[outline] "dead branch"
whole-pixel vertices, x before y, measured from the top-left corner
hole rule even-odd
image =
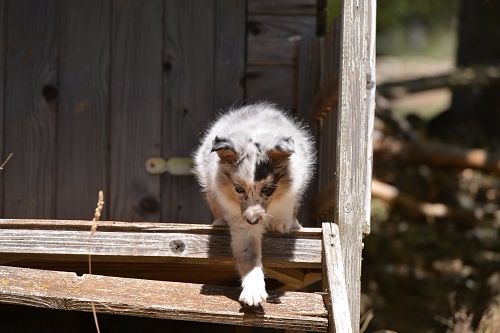
[[[410,143],[394,138],[385,138],[374,143],[374,153],[380,156],[387,156],[391,158],[415,162],[437,167],[468,168],[500,174],[500,157],[483,149],[466,149],[456,146],[434,142],[420,143]]]
[[[399,98],[407,95],[413,93],[442,88],[452,88],[476,85],[488,85],[500,82],[500,65],[492,65],[490,66],[479,66],[462,68],[458,68],[451,72],[445,74],[400,81],[390,82],[380,84],[377,88],[378,92],[387,98]]]
[[[415,213],[430,218],[448,218],[469,224],[477,222],[475,215],[471,212],[458,209],[454,209],[442,203],[433,203],[423,202],[414,197],[409,194],[403,192],[394,186],[385,183],[375,179],[372,182],[372,197],[377,198],[391,205],[396,205]]]

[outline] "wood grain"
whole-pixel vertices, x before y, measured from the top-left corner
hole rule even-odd
[[[301,38],[312,38],[315,34],[316,16],[285,16],[251,15],[248,18],[247,59],[248,65],[297,65],[298,60],[299,46]]]
[[[246,16],[246,0],[216,0],[215,17],[215,41],[214,90],[214,111],[224,111],[234,105],[242,102],[244,95],[242,81],[244,77],[245,67],[245,50],[246,28],[245,24]]]
[[[289,66],[247,66],[246,85],[246,95],[248,102],[270,101],[289,110],[295,111],[297,95],[297,69]]]
[[[159,0],[113,0],[112,26],[111,113],[110,190],[108,204],[111,218],[125,220],[158,221],[160,216],[160,182],[158,177],[148,174],[145,169],[145,162],[149,157],[160,155],[161,139],[162,93],[162,22],[163,2]]]
[[[56,118],[58,98],[58,78],[57,71],[58,38],[56,28],[56,2],[52,0],[43,1],[33,0],[10,1],[8,6],[6,71],[5,76],[5,99],[4,150],[15,154],[4,174],[4,217],[30,217],[49,218],[55,216],[56,204]]]
[[[323,273],[325,277],[323,282],[326,284],[330,302],[329,313],[330,323],[329,332],[343,332],[348,333],[353,332],[351,325],[351,321],[349,309],[349,305],[345,280],[344,264],[342,258],[342,254],[338,226],[333,223],[322,223],[323,237],[323,251],[324,269]]]
[[[203,132],[215,116],[214,103],[214,58],[215,0],[206,0],[202,1],[190,0],[179,1],[175,0],[165,0],[164,52],[165,84],[164,88],[162,156],[166,158],[173,156],[185,156],[191,154],[198,145]],[[162,210],[161,221],[175,220],[184,222],[191,221],[209,221],[210,217],[209,209],[203,198],[198,185],[193,177],[187,176],[182,177],[165,174],[162,179]]]
[[[232,324],[241,325],[293,329],[301,329],[311,331],[327,331],[327,314],[321,295],[309,293],[285,292],[270,292],[269,301],[258,308],[242,307],[237,300],[240,289],[234,288],[184,283],[131,279],[93,275],[84,275],[80,277],[73,273],[47,271],[9,267],[0,267],[0,299],[2,303],[15,304],[65,310],[91,311],[91,302],[94,302],[97,312],[159,318]]]
[[[9,153],[4,153],[4,135],[5,131],[4,126],[5,102],[5,79],[6,61],[5,63],[6,55],[6,38],[7,16],[6,10],[7,6],[7,0],[0,0],[0,130],[3,132],[0,135],[0,156],[1,164],[6,159]],[[4,204],[3,200],[4,196],[3,176],[4,172],[0,170],[0,216],[4,216],[3,204]]]
[[[99,190],[104,190],[105,195],[108,195],[108,160],[109,130],[109,71],[110,61],[111,3],[107,1],[92,0],[83,2],[61,2],[61,38],[59,63],[60,99],[57,123],[57,164],[59,165],[57,177],[57,217],[75,219],[90,218],[94,211]]]
[[[234,264],[230,244],[230,237],[227,228],[206,228],[193,232],[194,228],[178,225],[163,229],[156,228],[150,232],[122,230],[118,227],[107,229],[99,223],[97,231],[90,237],[90,228],[83,230],[78,230],[67,228],[60,224],[55,228],[46,224],[37,225],[20,223],[0,219],[0,256],[9,257],[29,258],[34,255],[41,259],[59,258],[76,259],[86,257],[90,252],[94,261],[100,261],[109,260],[127,262],[170,262],[204,264],[212,263],[230,265]],[[291,267],[316,268],[320,266],[321,260],[321,243],[316,230],[286,235],[273,234],[266,235],[263,241],[263,250],[264,264],[274,267]]]
[[[317,15],[317,0],[248,0],[248,12],[251,14],[261,14],[282,16],[283,15]]]
[[[369,151],[372,145],[372,129],[371,116],[367,108],[367,100],[372,95],[367,92],[367,72],[369,56],[368,52],[369,28],[374,29],[369,20],[369,14],[370,2],[364,1],[344,0],[342,4],[341,34],[339,107],[338,111],[336,165],[336,199],[334,217],[339,226],[341,244],[348,244],[342,247],[344,264],[346,271],[346,280],[353,332],[357,332],[359,328],[360,308],[360,286],[362,243],[363,231],[369,223],[369,211],[370,205],[369,198],[370,184],[368,177],[371,172],[371,155]]]

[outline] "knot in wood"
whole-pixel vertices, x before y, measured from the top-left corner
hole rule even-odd
[[[152,214],[158,212],[160,208],[160,204],[158,200],[155,198],[151,196],[146,196],[139,201],[139,205],[140,211],[141,213]]]
[[[344,210],[346,213],[350,213],[353,209],[353,207],[352,203],[348,202],[344,205]]]
[[[170,242],[169,246],[170,250],[174,253],[180,253],[184,252],[186,247],[185,243],[181,240],[174,240]]]

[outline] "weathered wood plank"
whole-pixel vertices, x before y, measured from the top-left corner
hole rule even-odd
[[[250,65],[297,65],[298,60],[299,46],[301,38],[310,38],[315,36],[316,28],[316,16],[284,16],[250,15],[248,19],[247,56],[247,63]]]
[[[56,204],[56,118],[58,98],[58,38],[56,28],[56,1],[21,0],[9,2],[8,7],[5,97],[4,150],[15,154],[4,174],[4,217],[28,217],[49,218],[55,216]]]
[[[147,173],[144,165],[148,157],[160,155],[161,137],[162,95],[162,22],[163,2],[159,0],[113,0],[112,27],[111,114],[110,190],[108,203],[111,218],[125,220],[160,220],[160,179]]]
[[[151,222],[128,222],[106,221],[97,221],[99,231],[113,231],[132,232],[136,231],[147,232],[167,232],[174,233],[179,232],[183,233],[204,234],[212,234],[229,235],[229,231],[227,227],[215,226],[204,224],[157,223]],[[89,231],[94,222],[90,221],[68,220],[51,220],[29,219],[0,219],[0,229],[21,229],[58,230],[62,229],[67,230],[80,230]],[[317,228],[303,228],[298,231],[294,231],[288,234],[282,234],[273,232],[268,233],[269,237],[279,238],[280,237],[293,237],[321,239],[321,229]]]
[[[369,1],[344,0],[342,4],[340,62],[340,82],[337,132],[336,169],[336,197],[334,217],[339,226],[341,244],[349,244],[342,247],[353,332],[359,331],[361,262],[363,230],[368,223],[364,221],[369,218],[369,199],[370,183],[367,178],[371,170],[371,161],[369,152],[372,142],[372,125],[367,107],[367,99],[372,95],[367,93],[367,73],[369,22]]]
[[[233,265],[234,261],[232,257],[229,234],[227,228],[206,229],[202,232],[195,233],[189,228],[184,228],[180,225],[162,230],[156,228],[151,232],[121,230],[117,228],[104,231],[100,223],[96,232],[90,237],[90,229],[84,230],[65,230],[60,225],[55,229],[47,229],[47,225],[27,228],[18,228],[23,224],[0,220],[0,256],[18,257],[29,258],[31,254],[41,258],[60,258],[77,259],[92,254],[93,261],[108,260],[112,257],[114,261],[132,261],[200,263],[211,263]],[[305,232],[297,233],[288,235],[268,234],[263,241],[263,250],[264,264],[276,267],[295,267],[314,268],[320,266],[321,258],[321,242],[316,233],[315,239],[305,231],[306,237],[299,236]]]
[[[317,11],[317,0],[248,0],[248,12],[251,14],[257,14],[276,15],[280,16],[285,15],[316,15]]]
[[[349,309],[349,305],[345,280],[345,275],[344,266],[342,258],[341,246],[338,228],[337,224],[329,223],[322,223],[323,236],[322,237],[323,242],[324,268],[323,274],[324,276],[324,283],[326,284],[330,303],[328,307],[329,311],[330,323],[329,332],[333,333],[338,332],[343,332],[348,333],[353,332],[351,325],[351,321]]]
[[[5,85],[6,62],[5,63],[6,55],[6,38],[7,16],[6,10],[7,6],[7,0],[0,0],[0,128],[3,134],[4,129],[5,97]],[[3,171],[0,171],[0,216],[4,216],[4,212],[3,207],[4,202],[3,198],[5,194],[4,195],[3,188]],[[4,154],[4,135],[0,135],[0,156],[1,164],[8,157],[8,153]]]
[[[214,54],[215,0],[206,0],[202,1],[190,0],[179,1],[175,0],[165,0],[164,34],[165,40],[164,62],[165,76],[163,113],[163,140],[162,155],[166,158],[174,156],[186,156],[192,153],[199,143],[202,132],[215,117],[214,102]],[[165,174],[162,179],[162,210],[161,217],[162,221],[170,220],[191,221],[208,221],[210,216],[209,209],[202,196],[194,177],[182,177]]]
[[[297,83],[296,79],[297,73],[297,69],[289,66],[247,66],[246,89],[246,97],[249,102],[268,101],[275,103],[289,110],[295,110],[296,106],[297,92]]]
[[[109,90],[110,38],[111,27],[110,16],[111,3],[108,1],[93,0],[82,2],[61,2],[61,35],[59,64],[60,98],[57,125],[57,165],[59,166],[57,176],[57,218],[91,218],[94,211],[99,190],[104,190],[105,195],[108,195],[107,179],[108,169],[109,121]]]
[[[91,302],[94,302],[97,312],[159,318],[220,323],[253,326],[308,330],[309,331],[326,331],[327,325],[326,312],[321,295],[310,293],[286,292],[270,292],[269,301],[258,308],[242,307],[237,300],[240,288],[219,287],[207,285],[122,278],[93,275],[84,275],[80,277],[73,273],[48,271],[9,267],[0,267],[0,302],[5,303],[66,310],[91,311]]]
[[[226,110],[233,105],[241,102],[244,96],[244,92],[242,82],[245,70],[245,50],[246,28],[245,24],[246,14],[246,0],[216,0],[215,17],[215,64],[214,73],[215,77],[214,94],[214,111],[221,111]]]

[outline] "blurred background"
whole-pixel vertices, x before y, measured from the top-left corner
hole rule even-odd
[[[372,318],[367,331],[387,329],[401,332],[496,332],[500,330],[500,174],[500,1],[472,0],[420,1],[379,0],[377,17],[377,78],[378,82],[372,217],[372,232],[365,240],[362,282],[366,302],[365,319]]]

